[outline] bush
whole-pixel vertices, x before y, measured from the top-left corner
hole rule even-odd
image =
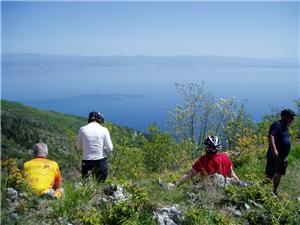
[[[211,209],[206,209],[201,207],[199,208],[192,208],[187,211],[185,215],[185,220],[183,224],[186,225],[190,225],[194,224],[201,225],[209,225],[213,224],[218,225],[231,225],[238,224],[218,211]]]
[[[231,186],[226,190],[229,195],[231,203],[237,206],[241,207],[246,203],[250,205],[251,207],[249,211],[246,211],[246,218],[250,224],[290,224],[299,224],[300,218],[300,214],[297,205],[296,200],[291,199],[285,195],[278,197],[272,195],[272,184],[265,181],[254,181],[254,184],[250,186],[244,187]]]

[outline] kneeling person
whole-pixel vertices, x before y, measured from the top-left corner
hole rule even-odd
[[[23,174],[26,181],[36,194],[41,195],[47,195],[55,198],[59,198],[63,195],[63,190],[61,187],[62,179],[60,171],[58,164],[54,161],[46,159],[48,152],[48,148],[46,144],[42,143],[37,143],[33,148],[34,159],[31,160],[24,163],[23,170]]]
[[[220,139],[216,136],[210,136],[205,139],[204,143],[206,154],[202,156],[195,162],[190,170],[176,182],[168,184],[169,189],[173,189],[185,182],[189,180],[198,173],[202,176],[210,176],[215,174],[215,173],[223,175],[225,178],[230,177],[234,178],[238,181],[240,180],[233,170],[233,166],[232,162],[229,157],[226,153],[221,153],[217,152],[221,149]]]

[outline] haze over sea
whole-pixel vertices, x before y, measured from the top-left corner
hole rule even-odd
[[[182,100],[176,90],[174,83],[196,83],[200,84],[204,81],[206,90],[210,90],[215,97],[222,98],[236,97],[238,101],[247,100],[246,107],[256,121],[260,121],[263,115],[270,112],[270,105],[280,108],[287,107],[295,108],[293,101],[299,97],[299,65],[297,59],[261,58],[247,58],[212,56],[180,56],[164,57],[142,56],[105,56],[93,57],[32,54],[4,54],[2,58],[2,98],[20,102],[39,108],[57,111],[86,117],[91,110],[101,111],[107,120],[117,124],[134,128],[138,130],[145,130],[150,123],[155,122],[163,128],[167,118],[167,111],[173,110]]]
[[[86,117],[91,110],[101,111],[107,120],[117,124],[134,128],[138,130],[144,130],[154,121],[163,129],[169,113],[183,101],[176,90],[175,82],[186,84],[191,83],[204,84],[205,90],[210,91],[217,101],[221,98],[236,97],[238,104],[247,99],[246,106],[247,111],[252,114],[255,121],[260,121],[263,115],[271,112],[271,106],[279,108],[290,107],[295,109],[294,100],[299,98],[299,1],[293,1],[168,1],[151,1],[3,1],[1,5],[2,61],[2,98],[20,102],[39,108],[57,111]]]

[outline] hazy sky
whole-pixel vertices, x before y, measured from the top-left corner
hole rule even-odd
[[[252,57],[286,57],[299,58],[299,2],[216,2],[139,2],[2,2],[2,53],[28,53],[94,55],[152,55],[156,56],[187,55],[214,55]]]

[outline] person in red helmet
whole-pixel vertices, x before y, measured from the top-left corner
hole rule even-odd
[[[89,113],[88,124],[80,128],[77,138],[77,148],[82,150],[83,159],[82,162],[82,177],[87,178],[91,174],[95,175],[98,180],[102,182],[106,180],[108,173],[108,163],[107,156],[111,153],[113,149],[113,145],[111,139],[110,134],[107,128],[103,126],[104,124],[104,117],[101,113],[93,111]]]
[[[168,184],[168,188],[173,189],[189,180],[198,173],[202,176],[210,176],[216,174],[220,174],[225,177],[235,178],[238,182],[240,180],[234,171],[232,161],[226,153],[219,152],[222,146],[220,140],[217,136],[208,136],[204,141],[204,143],[206,154],[202,156],[195,162],[190,170],[178,180],[175,182]]]

